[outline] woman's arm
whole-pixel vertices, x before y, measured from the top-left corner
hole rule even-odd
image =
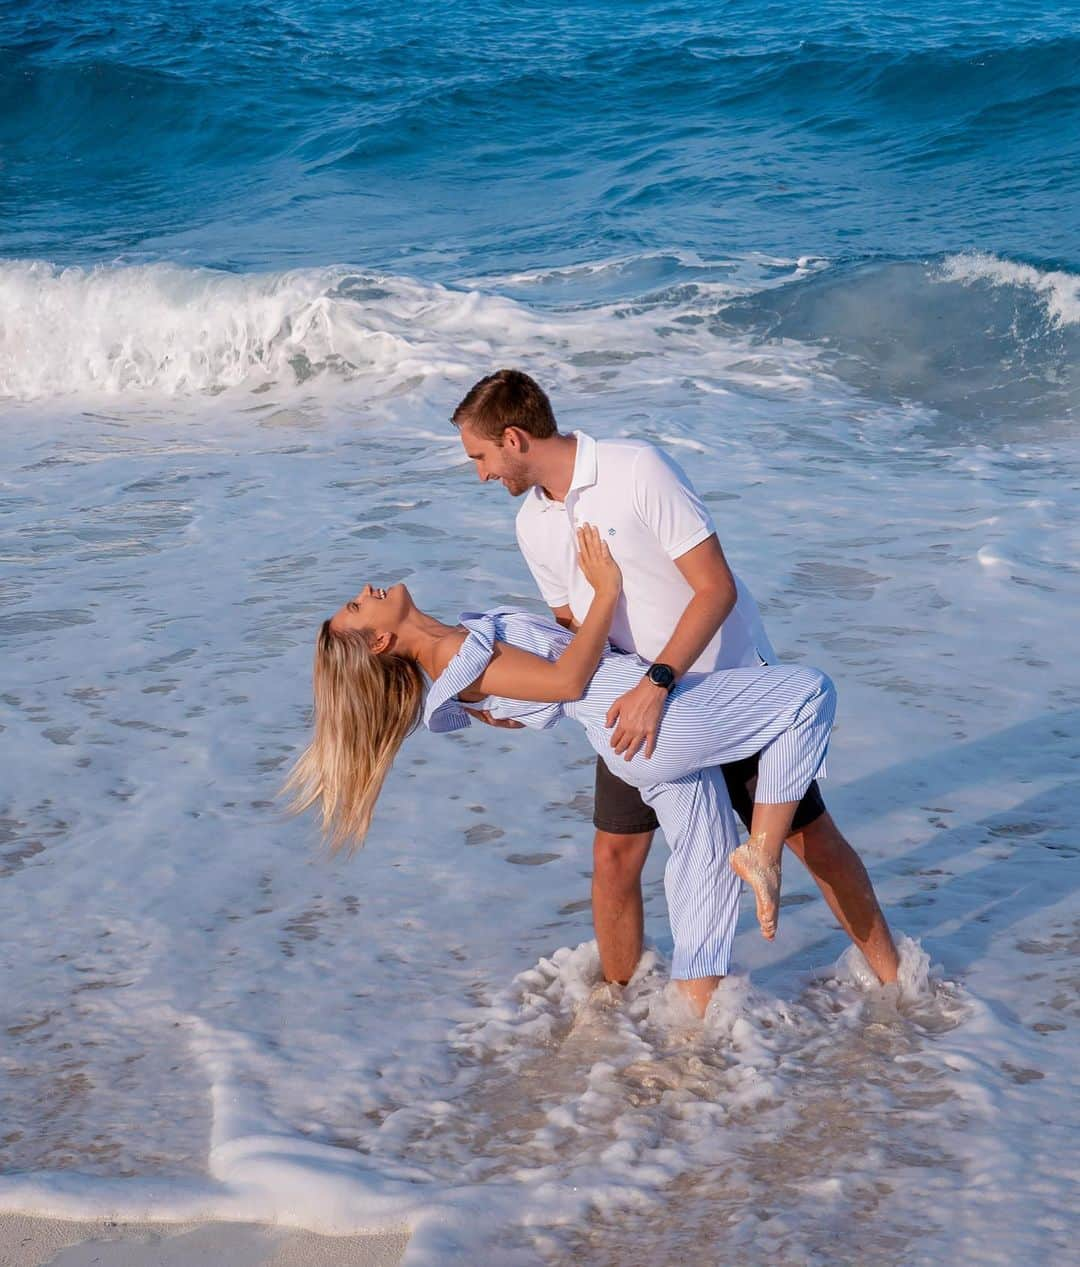
[[[503,643],[497,643],[493,658],[467,694],[482,698],[488,695],[538,702],[563,702],[580,699],[601,659],[622,585],[621,572],[595,527],[586,524],[578,532],[579,566],[594,590],[594,598],[580,628],[560,656],[552,661]]]

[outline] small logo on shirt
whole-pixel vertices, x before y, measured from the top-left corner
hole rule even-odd
[[[616,530],[613,528],[608,528],[608,536],[610,537],[616,535]]]

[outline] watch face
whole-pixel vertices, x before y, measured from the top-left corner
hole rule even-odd
[[[648,671],[648,678],[656,685],[669,689],[673,685],[675,676],[673,671],[669,666],[662,664],[653,664]]]

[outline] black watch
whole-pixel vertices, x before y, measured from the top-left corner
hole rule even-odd
[[[670,692],[676,681],[676,674],[671,666],[661,663],[653,663],[647,671],[646,676],[652,683]]]

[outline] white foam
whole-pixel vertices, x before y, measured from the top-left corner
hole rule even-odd
[[[463,363],[431,339],[409,338],[405,333],[420,312],[428,313],[433,329],[455,325],[459,308],[469,311],[474,327],[483,327],[473,298],[397,280],[393,294],[380,295],[377,279],[351,279],[378,297],[362,301],[342,292],[351,276],[342,269],[298,270],[281,274],[240,275],[161,264],[124,267],[60,268],[44,262],[7,261],[0,265],[0,394],[29,400],[73,393],[171,395],[297,384],[321,374],[340,380],[367,374],[389,391],[418,375],[460,373]]]
[[[702,282],[691,297],[653,312],[611,303],[548,312],[488,290],[455,288],[387,274],[361,273],[340,267],[242,275],[162,264],[60,268],[42,261],[0,261],[0,396],[29,401],[59,397],[165,399],[220,392],[330,394],[362,386],[365,399],[389,399],[427,383],[463,383],[503,364],[525,363],[586,382],[653,380],[658,362],[665,372],[744,381],[761,377],[741,364],[747,348],[704,331],[670,324],[681,316],[710,311],[731,289]],[[787,348],[780,355],[757,355],[769,391],[799,389],[813,354]]]
[[[1045,270],[983,252],[966,252],[949,256],[944,259],[936,276],[941,280],[965,284],[984,283],[997,287],[1010,286],[1033,292],[1044,304],[1051,321],[1060,327],[1080,323],[1080,276],[1060,270]]]

